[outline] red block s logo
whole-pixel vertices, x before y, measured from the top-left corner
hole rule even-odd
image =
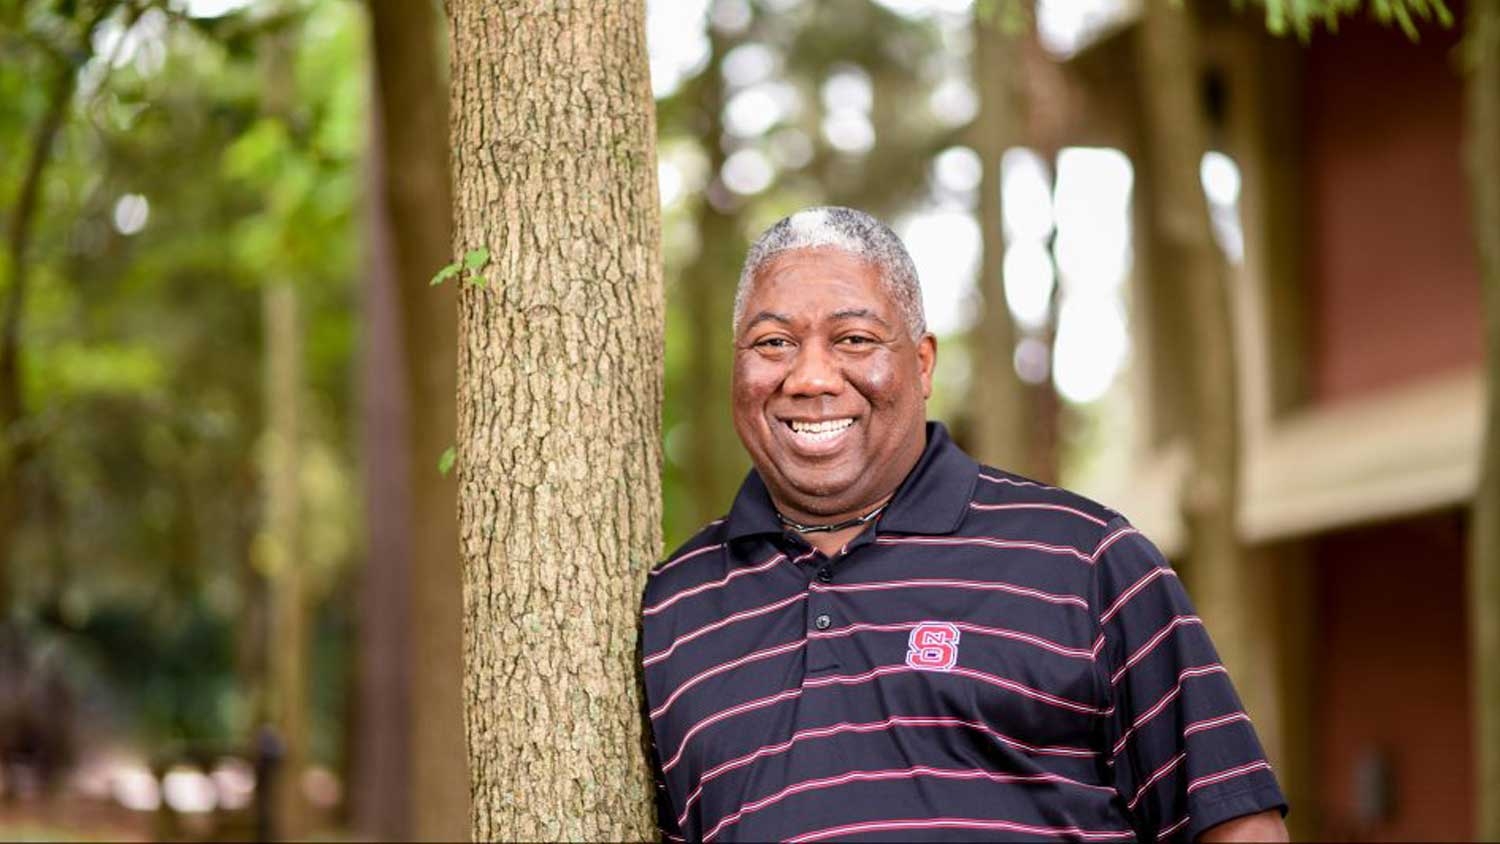
[[[929,622],[918,623],[912,630],[909,639],[909,648],[906,658],[906,665],[918,670],[947,671],[956,665],[960,632],[953,624],[945,622]]]

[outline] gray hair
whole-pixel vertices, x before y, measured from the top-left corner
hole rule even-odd
[[[824,247],[836,248],[871,264],[878,269],[880,278],[905,322],[913,339],[920,339],[926,332],[921,290],[915,266],[903,243],[889,227],[869,214],[848,207],[827,206],[807,208],[780,220],[761,234],[749,249],[738,282],[733,309],[733,327],[736,332],[742,321],[751,286],[764,266],[773,258],[787,251]]]

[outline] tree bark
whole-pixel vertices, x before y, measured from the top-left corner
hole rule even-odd
[[[649,86],[642,3],[543,3],[536,0],[449,0],[456,250],[489,249],[488,286],[468,285],[460,292],[459,375],[459,504],[465,616],[465,718],[469,739],[472,833],[476,840],[645,839],[655,833],[633,661],[640,586],[660,550],[659,449],[663,317],[654,139],[654,104]]]
[[[410,483],[411,562],[409,566],[412,676],[410,740],[412,834],[423,840],[456,840],[468,834],[468,797],[463,726],[462,599],[455,481],[437,472],[438,457],[454,442],[456,423],[456,285],[429,286],[433,274],[450,259],[452,205],[447,140],[441,128],[447,124],[446,86],[440,61],[441,27],[434,4],[425,0],[370,0],[382,145],[391,165],[385,169],[383,197],[391,228],[405,364],[404,394],[408,404],[407,446]]]
[[[980,461],[1026,475],[1039,476],[1041,467],[1032,446],[1036,420],[1029,388],[1018,377],[1013,361],[1019,334],[1005,297],[1003,267],[1006,244],[1003,232],[1004,218],[1001,189],[1001,161],[1006,149],[1024,144],[1026,111],[1024,88],[1024,35],[1008,32],[997,14],[976,9],[973,71],[980,104],[973,142],[984,166],[980,187],[979,219],[982,230],[982,254],[979,285],[982,301],[980,320],[972,333],[973,374],[969,410],[974,450]]]
[[[1188,429],[1190,464],[1181,500],[1188,536],[1188,558],[1184,574],[1202,614],[1211,628],[1225,664],[1232,669],[1241,692],[1254,712],[1266,708],[1261,678],[1250,670],[1244,563],[1236,525],[1239,493],[1239,416],[1228,264],[1213,238],[1206,199],[1199,183],[1199,164],[1208,147],[1208,131],[1200,99],[1201,70],[1197,54],[1197,37],[1191,11],[1169,0],[1146,0],[1138,41],[1150,189],[1157,241],[1152,244],[1152,267],[1159,284],[1182,295],[1187,317],[1184,326],[1190,417]]]
[[[1473,510],[1469,581],[1471,644],[1477,782],[1476,840],[1500,840],[1500,715],[1500,0],[1471,0],[1468,9],[1467,149],[1474,218],[1473,223],[1479,254],[1486,340],[1485,365],[1487,388],[1485,432],[1479,488]]]

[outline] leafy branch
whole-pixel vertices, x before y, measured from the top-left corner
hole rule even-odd
[[[432,278],[429,286],[438,286],[448,279],[462,274],[470,286],[486,287],[488,282],[486,277],[478,272],[489,263],[490,253],[487,248],[482,247],[467,251],[462,259],[443,266]]]
[[[1386,25],[1396,23],[1413,41],[1418,38],[1417,22],[1429,23],[1435,21],[1444,27],[1451,27],[1454,19],[1444,0],[1367,0],[1310,0],[1252,0],[1265,7],[1267,28],[1272,34],[1283,35],[1291,28],[1300,38],[1307,39],[1316,24],[1321,23],[1331,31],[1336,31],[1339,19],[1355,14],[1367,6],[1379,22]],[[1243,7],[1248,0],[1235,0],[1235,5]]]

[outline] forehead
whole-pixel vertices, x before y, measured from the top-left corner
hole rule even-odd
[[[766,262],[752,279],[747,298],[747,316],[763,309],[782,310],[809,310],[842,303],[855,304],[887,314],[895,313],[895,305],[881,277],[878,267],[868,260],[835,247],[811,247],[791,250],[778,254]]]

